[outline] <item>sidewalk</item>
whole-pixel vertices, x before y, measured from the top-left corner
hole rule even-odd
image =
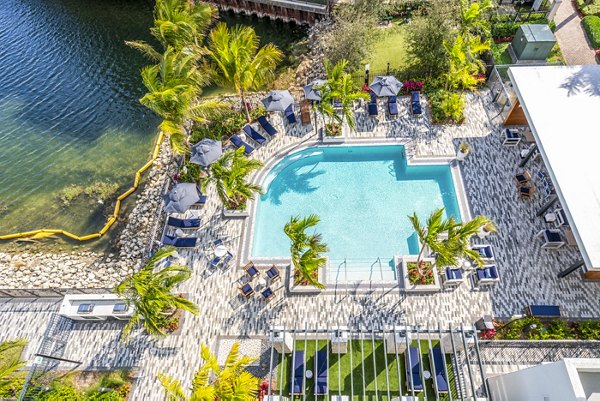
[[[555,34],[567,64],[570,65],[593,64],[597,64],[594,51],[589,44],[585,35],[575,4],[570,0],[563,0],[554,19],[556,23],[556,30]]]

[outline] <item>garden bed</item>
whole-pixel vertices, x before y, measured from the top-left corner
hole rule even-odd
[[[309,284],[296,270],[290,262],[290,267],[289,288],[290,292],[295,293],[320,293],[323,289],[317,287]],[[326,275],[326,271],[325,270],[328,263],[326,263],[325,266],[318,270],[318,272],[312,272],[317,276],[312,278],[316,278],[319,283],[326,285],[325,279]]]
[[[534,317],[526,317],[509,322],[494,321],[495,330],[483,330],[480,335],[481,339],[507,340],[600,340],[600,320],[572,321],[557,319],[547,321],[543,321]]]
[[[396,259],[396,266],[399,266],[401,272],[400,276],[403,277],[404,289],[410,292],[436,292],[441,289],[439,276],[435,267],[433,258],[422,258],[420,268],[417,264],[417,255],[405,255]]]

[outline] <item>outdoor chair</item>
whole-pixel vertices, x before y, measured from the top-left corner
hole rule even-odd
[[[270,269],[266,271],[266,274],[268,278],[269,278],[271,282],[274,282],[280,279],[281,279],[280,273],[276,266],[274,264]]]
[[[250,281],[259,276],[259,274],[260,274],[258,270],[255,266],[253,262],[248,262],[244,267],[245,273],[248,278]]]
[[[429,353],[431,370],[432,375],[434,379],[433,383],[437,392],[444,393],[449,391],[448,381],[443,360],[444,358],[441,348],[431,348]]]
[[[373,92],[370,92],[370,101],[367,105],[367,108],[369,116],[376,116],[378,115],[377,98]]]
[[[241,139],[238,135],[235,134],[230,137],[230,142],[237,148],[244,147],[244,152],[246,155],[250,155],[254,150],[254,148]]]
[[[210,262],[210,266],[214,268],[218,267],[221,263],[222,262],[222,258],[218,256],[214,256],[211,260]]]
[[[541,318],[561,318],[561,313],[560,306],[556,305],[530,305],[525,308],[525,312],[527,316]]]
[[[390,115],[394,115],[392,116],[398,115],[398,111],[397,98],[396,96],[392,96],[388,97],[388,110]]]
[[[412,91],[414,92],[411,92],[411,110],[413,115],[421,115],[422,113],[422,108],[420,100],[420,92],[416,91]]]
[[[406,351],[406,364],[405,362],[407,381],[407,386],[409,391],[423,391],[423,384],[421,379],[420,370],[420,355],[418,347],[409,347]]]
[[[264,144],[264,143],[268,140],[264,137],[248,124],[243,127],[243,131],[251,138],[257,143],[260,145]]]
[[[200,227],[200,219],[196,218],[190,219],[180,219],[175,217],[169,216],[168,220],[167,221],[167,225],[181,229],[194,229]]]
[[[534,192],[535,188],[532,184],[527,184],[519,187],[519,197],[523,199],[523,198],[527,198],[527,199],[531,198]]]
[[[275,294],[270,287],[268,287],[262,291],[261,294],[267,303],[276,296],[275,295]]]
[[[243,297],[247,299],[254,294],[254,290],[250,284],[246,284],[239,288],[239,290]]]
[[[521,139],[521,137],[518,130],[516,129],[512,129],[508,128],[504,130],[503,146],[516,146],[520,143]]]
[[[476,278],[478,286],[489,285],[494,284],[495,282],[499,281],[499,277],[496,265],[488,265],[476,269]]]
[[[293,110],[293,106],[291,105],[286,108],[284,112],[284,113],[286,117],[289,124],[294,124],[297,122],[296,117]]]
[[[328,352],[325,348],[316,352],[315,357],[315,395],[322,395],[328,393]]]
[[[304,366],[305,364],[305,354],[303,350],[295,350],[292,356],[293,364],[293,373],[291,376],[291,384],[292,394],[304,394],[305,374]]]
[[[234,259],[234,255],[232,253],[228,251],[224,257],[223,256],[222,263],[221,261],[223,267],[226,268],[228,267],[230,262]]]
[[[168,246],[173,246],[177,248],[195,248],[198,238],[194,237],[176,237],[165,235],[161,241],[163,245]]]
[[[523,185],[528,183],[531,179],[531,174],[526,170],[525,172],[519,173],[515,175],[515,179],[517,180],[518,184]]]
[[[548,249],[557,249],[565,245],[565,243],[562,237],[560,230],[556,229],[544,229],[539,232],[536,236],[543,239],[545,241],[541,248]]]
[[[333,107],[338,109],[343,107],[343,103],[340,101],[336,99],[334,99],[333,102]]]
[[[310,102],[305,99],[300,102],[300,112],[302,125],[307,125],[311,124],[310,104],[308,103]]]
[[[259,116],[257,120],[265,132],[271,136],[275,136],[278,132],[277,131],[266,118],[265,116]]]
[[[494,254],[491,245],[487,244],[483,245],[473,245],[470,249],[477,251],[483,259],[492,260],[494,259]]]
[[[461,269],[457,268],[446,268],[444,273],[444,283],[443,281],[444,286],[456,286],[460,285],[463,281],[463,275]]]
[[[207,198],[207,196],[205,195],[201,195],[200,194],[199,199],[194,205],[194,206],[198,206],[202,207],[206,204]]]
[[[221,239],[215,239],[212,244],[213,247],[217,247],[221,245],[223,245],[223,240]]]

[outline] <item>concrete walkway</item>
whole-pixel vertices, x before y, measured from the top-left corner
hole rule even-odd
[[[581,23],[581,19],[578,14],[575,4],[569,0],[563,0],[554,19],[556,23],[556,36],[566,62],[569,65],[596,64],[595,54],[588,41]]]

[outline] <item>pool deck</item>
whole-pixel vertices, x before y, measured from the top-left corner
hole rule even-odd
[[[341,325],[368,328],[407,322],[431,326],[470,323],[487,314],[503,317],[513,315],[529,304],[560,304],[564,315],[571,317],[600,317],[600,283],[582,282],[580,271],[558,280],[557,273],[579,257],[577,247],[564,247],[558,250],[544,250],[534,236],[546,223],[534,215],[543,200],[538,191],[530,201],[518,200],[513,176],[517,169],[520,148],[509,148],[501,146],[500,127],[488,117],[497,114],[488,91],[469,96],[466,112],[466,124],[459,126],[433,126],[428,116],[418,119],[409,115],[407,97],[399,98],[400,115],[392,121],[375,123],[359,112],[359,131],[352,135],[357,138],[407,139],[407,154],[422,157],[452,156],[460,142],[467,141],[472,147],[471,153],[460,166],[472,215],[484,214],[496,222],[499,232],[490,236],[488,242],[493,245],[501,281],[490,290],[474,290],[468,282],[456,289],[429,294],[407,294],[397,289],[374,289],[370,292],[339,291],[312,295],[290,295],[281,283],[275,288],[276,298],[268,304],[257,298],[244,303],[238,296],[237,281],[242,275],[239,260],[229,270],[210,273],[207,267],[212,254],[210,243],[217,238],[227,239],[226,244],[238,257],[246,220],[223,219],[214,188],[208,190],[208,201],[202,212],[203,225],[198,234],[202,241],[197,249],[182,251],[194,273],[181,290],[200,306],[199,316],[186,315],[181,333],[157,341],[137,332],[127,345],[118,339],[124,322],[75,322],[60,334],[67,345],[64,351],[64,358],[83,361],[82,368],[138,367],[139,376],[132,400],[163,400],[164,394],[156,376],[158,371],[176,376],[187,386],[200,361],[198,344],[204,342],[214,349],[220,336],[243,337],[264,334],[270,325],[319,328]],[[55,300],[5,301],[0,304],[0,339],[19,337],[32,339],[25,356],[30,359],[38,349],[46,326],[59,305]],[[278,124],[279,135],[254,152],[254,157],[267,161],[284,149],[315,140],[314,129],[297,126],[285,130]]]

